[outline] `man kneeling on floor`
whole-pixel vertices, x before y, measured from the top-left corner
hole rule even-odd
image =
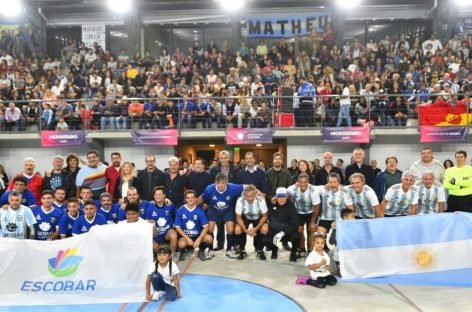
[[[277,243],[281,241],[283,237],[287,237],[287,241],[291,242],[291,246],[290,261],[296,262],[297,258],[296,253],[298,245],[299,247],[300,235],[298,228],[299,220],[297,211],[293,203],[288,200],[288,194],[287,189],[283,187],[279,187],[276,191],[276,203],[271,205],[271,209],[268,209],[269,217],[269,233],[265,237],[265,245],[272,250],[271,259],[277,259],[278,253]]]
[[[156,301],[163,297],[168,301],[173,301],[181,297],[180,288],[180,284],[179,269],[175,263],[171,260],[171,251],[170,247],[164,245],[158,249],[156,258],[151,271],[152,273],[148,275],[146,282],[146,300],[149,301],[151,300]],[[151,293],[151,284],[154,291],[155,292]]]

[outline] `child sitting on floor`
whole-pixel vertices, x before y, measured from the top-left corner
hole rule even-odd
[[[171,251],[170,247],[164,245],[157,250],[156,261],[154,265],[153,263],[152,273],[148,275],[146,282],[146,300],[148,301],[152,300],[157,302],[164,294],[167,301],[173,301],[181,297],[180,288],[180,279],[179,274],[180,272],[177,266],[171,259]],[[154,290],[151,294],[151,283]]]
[[[311,285],[318,288],[325,288],[326,284],[332,286],[334,286],[337,282],[336,278],[329,272],[330,259],[328,255],[324,250],[325,246],[325,239],[324,235],[316,233],[315,236],[315,247],[313,251],[311,251],[306,260],[305,263],[310,269],[310,275],[311,279],[306,280],[306,284]]]

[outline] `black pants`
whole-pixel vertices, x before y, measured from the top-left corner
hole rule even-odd
[[[222,222],[218,222],[216,223],[217,227],[217,246],[223,248],[225,241],[225,223],[220,220]]]
[[[313,101],[309,100],[302,99],[300,105],[301,122],[301,126],[304,127],[308,126],[309,127],[313,127],[315,126],[314,117],[314,112]]]
[[[254,242],[253,242],[255,250],[259,251],[263,250],[264,245],[263,240],[263,235],[258,231],[256,236],[254,238]],[[238,241],[239,245],[242,250],[245,250],[245,248],[247,240],[247,235],[246,233],[242,233],[239,237]],[[249,220],[245,217],[243,215],[243,221],[245,225],[246,229],[247,228],[252,224],[254,228],[255,227],[259,224],[260,220],[260,218],[256,220]]]
[[[337,281],[337,280],[333,275],[329,275],[325,277],[319,277],[315,280],[311,279],[307,280],[307,284],[317,287],[322,288],[324,288],[326,284],[327,285],[333,286],[336,285]]]
[[[462,211],[467,212],[471,212],[472,214],[472,195],[460,196],[449,195],[447,202],[447,211],[449,212]]]
[[[300,240],[300,233],[297,231],[293,231],[295,232],[287,233],[285,234],[284,239],[286,236],[287,240],[287,241],[291,242],[291,253],[295,253],[297,250]],[[269,249],[273,250],[275,250],[273,249],[278,247],[273,244],[273,239],[276,234],[280,232],[281,231],[276,231],[272,229],[269,229],[269,233],[264,238],[264,243]]]

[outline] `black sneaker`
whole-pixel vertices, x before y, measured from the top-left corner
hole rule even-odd
[[[261,251],[257,251],[257,255],[260,260],[266,260],[266,257],[264,251],[260,250]]]
[[[278,248],[276,247],[272,249],[271,259],[277,259],[278,257]]]
[[[184,261],[185,261],[186,257],[185,254],[185,250],[181,250],[180,253],[179,258],[179,262]]]
[[[290,255],[290,261],[292,262],[296,262],[297,260],[297,254],[292,252]]]
[[[291,249],[287,242],[285,242],[284,244],[283,242],[283,247],[286,251],[290,251]]]
[[[198,255],[199,259],[202,261],[206,261],[207,259],[205,254],[205,250],[201,248],[200,250],[199,248]]]
[[[224,246],[218,245],[217,247],[212,250],[216,251],[219,251],[224,249]]]
[[[238,258],[236,259],[241,260],[242,260],[246,258],[247,256],[247,254],[245,250],[241,250],[239,253]]]

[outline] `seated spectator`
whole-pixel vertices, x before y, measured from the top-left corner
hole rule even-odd
[[[268,105],[264,102],[260,102],[261,107],[259,111],[258,111],[255,119],[256,121],[256,128],[266,128],[269,126],[272,117],[271,112],[267,106]]]
[[[405,103],[404,102],[404,98],[400,96],[397,96],[395,102],[391,105],[389,109],[389,113],[387,116],[387,125],[394,126],[406,126],[407,121],[408,117],[408,110]]]
[[[66,122],[64,117],[60,117],[59,120],[59,121],[56,126],[56,130],[61,131],[67,131],[69,130],[69,126]]]

